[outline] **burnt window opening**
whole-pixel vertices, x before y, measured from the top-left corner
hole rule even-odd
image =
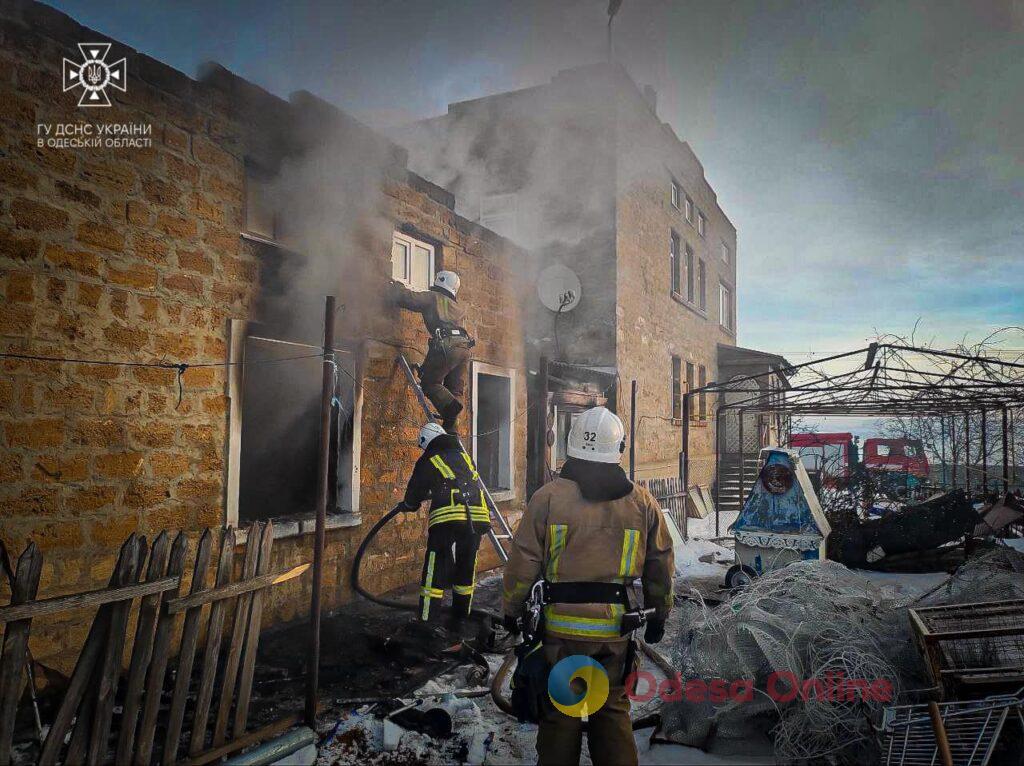
[[[686,364],[686,393],[689,393],[695,389],[695,378],[696,372],[694,363],[688,362]],[[690,420],[694,420],[697,418],[693,401],[691,400],[690,404],[689,415]]]
[[[273,519],[300,520],[314,518],[316,507],[322,373],[322,359],[314,357],[281,362],[246,364],[233,367],[241,377],[240,461],[238,495],[238,522]],[[356,384],[355,355],[341,350],[335,355],[339,368],[335,401],[331,411],[328,490],[328,514],[350,514],[358,512],[359,442],[361,403]],[[315,345],[276,342],[265,325],[250,324],[244,341],[243,360],[249,363],[302,355],[304,347],[313,356],[320,351]]]
[[[278,217],[272,199],[271,191],[272,171],[248,159],[245,164],[245,199],[244,228],[245,232],[268,241],[277,241],[280,232]]]
[[[473,457],[480,476],[496,500],[514,498],[514,446],[515,392],[512,371],[481,363],[473,363]]]
[[[697,277],[698,299],[698,306],[701,311],[706,311],[707,307],[707,275],[706,264],[703,259],[698,259],[698,273]]]

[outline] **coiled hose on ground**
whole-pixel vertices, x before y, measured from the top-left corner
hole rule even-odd
[[[416,602],[407,602],[376,595],[369,592],[360,584],[360,570],[363,557],[370,544],[382,528],[400,513],[405,511],[401,504],[396,506],[377,521],[361,542],[352,563],[351,578],[353,589],[361,596],[375,603],[391,608],[409,611],[414,611],[418,608]],[[500,616],[488,610],[473,608],[471,614],[491,621],[492,626],[502,623]]]

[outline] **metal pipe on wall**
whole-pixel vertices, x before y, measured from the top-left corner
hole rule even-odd
[[[305,706],[305,718],[311,728],[315,728],[319,679],[322,585],[326,522],[326,510],[328,498],[331,411],[335,380],[334,339],[335,296],[327,296],[325,302],[321,405],[317,485],[317,499],[313,559],[313,566],[307,682]]]
[[[630,472],[629,477],[632,482],[635,478],[636,452],[636,444],[635,440],[636,432],[636,416],[637,394],[637,379],[632,379],[631,384],[630,423],[629,446]]]

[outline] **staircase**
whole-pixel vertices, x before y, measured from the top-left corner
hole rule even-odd
[[[741,463],[741,456],[736,454],[721,457],[719,468],[719,482],[717,502],[717,507],[720,513],[740,511],[745,497],[749,493],[757,478],[758,466],[758,458],[756,454],[747,454],[742,456],[744,472],[743,490],[744,496],[740,495]]]
[[[480,484],[484,493],[492,521],[497,521],[497,525],[501,530],[500,534],[495,534],[493,522],[487,534],[500,559],[506,563],[509,559],[509,555],[503,546],[502,541],[512,539],[512,530],[493,499],[489,491],[481,479]],[[403,354],[398,354],[398,364],[403,371],[411,388],[412,388],[427,419],[431,421],[436,421],[434,415],[427,399],[407,360]]]

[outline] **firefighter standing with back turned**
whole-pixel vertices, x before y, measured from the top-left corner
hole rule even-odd
[[[486,499],[481,487],[478,472],[456,436],[448,433],[438,424],[430,422],[421,427],[418,443],[423,452],[415,464],[402,505],[407,512],[415,512],[424,500],[430,499],[428,538],[422,575],[418,615],[421,622],[436,620],[446,588],[453,589],[450,629],[459,632],[471,610],[478,550],[482,537],[490,528],[489,513]]]
[[[543,653],[549,667],[571,655],[584,655],[598,661],[608,673],[609,691],[607,702],[587,719],[588,746],[594,765],[638,763],[624,683],[636,660],[631,638],[622,635],[623,615],[638,607],[635,579],[642,578],[643,607],[655,609],[646,623],[645,641],[660,642],[672,603],[673,553],[671,539],[659,505],[645,489],[631,483],[619,464],[625,444],[621,419],[602,406],[584,412],[573,425],[568,438],[567,459],[560,476],[535,492],[519,525],[504,573],[504,608],[506,628],[515,633],[536,581],[543,580]],[[540,764],[579,764],[584,722],[549,707],[539,722],[537,749]]]
[[[439,271],[429,291],[421,292],[410,290],[396,282],[392,283],[391,301],[402,308],[421,314],[430,338],[427,354],[420,368],[420,378],[423,391],[442,418],[442,426],[448,433],[455,433],[456,419],[464,407],[461,401],[465,388],[466,368],[471,356],[470,350],[475,344],[463,326],[464,312],[456,301],[461,279],[453,271]]]

